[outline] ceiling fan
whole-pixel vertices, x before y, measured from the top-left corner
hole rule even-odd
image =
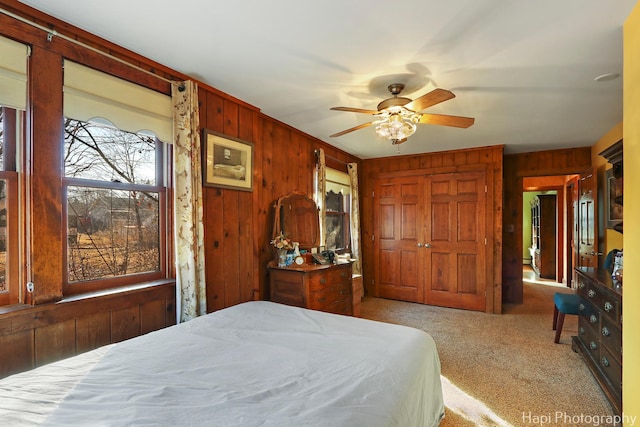
[[[388,86],[388,90],[394,96],[379,103],[376,110],[371,110],[348,107],[332,107],[331,110],[354,112],[375,115],[377,119],[334,134],[329,137],[337,137],[376,124],[376,133],[381,136],[391,141],[393,145],[400,144],[406,141],[408,137],[415,133],[417,124],[431,124],[463,128],[467,128],[474,124],[475,119],[467,117],[424,113],[419,111],[456,97],[452,92],[444,89],[436,89],[413,100],[405,97],[398,96],[405,87],[403,83],[393,83]]]

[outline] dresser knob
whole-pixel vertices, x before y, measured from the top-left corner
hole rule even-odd
[[[605,311],[609,312],[613,309],[613,305],[609,302],[607,302],[609,301],[605,302],[604,307]]]
[[[593,350],[597,349],[597,344],[595,342],[591,341],[590,344],[590,349]]]
[[[579,311],[584,311],[585,307],[584,304],[580,303],[578,309],[579,307]]]
[[[585,331],[583,327],[580,327],[579,330],[579,334],[582,335],[586,332]]]
[[[317,301],[321,303],[326,301],[326,298],[322,297],[324,298],[318,298]]]
[[[579,289],[583,289],[585,286],[586,285],[582,282],[578,282],[580,283],[578,285]]]
[[[595,291],[592,289],[591,288],[588,292],[588,296],[591,298],[593,298],[595,295]]]
[[[323,276],[320,280],[321,285],[322,284],[326,284],[327,281],[326,280]]]
[[[610,366],[610,364],[607,358],[603,356],[601,360],[601,365],[606,368]]]
[[[591,315],[589,319],[591,323],[596,323],[598,319],[597,318],[595,315]]]
[[[606,337],[607,337],[611,334],[610,333],[607,327],[603,327],[602,330],[602,335]]]

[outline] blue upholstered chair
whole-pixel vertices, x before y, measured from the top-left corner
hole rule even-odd
[[[572,293],[554,293],[554,305],[553,328],[556,332],[555,337],[555,343],[559,343],[559,342],[564,321],[565,314],[575,315],[579,314],[579,306],[581,302],[581,299],[579,295]]]

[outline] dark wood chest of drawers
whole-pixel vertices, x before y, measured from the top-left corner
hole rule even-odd
[[[601,270],[592,268],[578,267],[576,271],[578,293],[582,300],[578,324],[578,336],[573,337],[572,348],[576,351],[581,353],[585,362],[602,388],[614,409],[617,413],[622,414],[622,290],[618,283],[612,280],[607,270]]]
[[[268,265],[270,272],[270,291],[271,301],[291,305],[322,311],[353,316],[352,279],[352,268],[351,263],[324,265],[305,265],[280,268],[274,262]]]

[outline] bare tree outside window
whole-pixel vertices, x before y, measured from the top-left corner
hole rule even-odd
[[[162,186],[158,181],[157,164],[159,160],[157,145],[162,143],[152,136],[126,132],[113,127],[65,118],[65,143],[64,160],[67,207],[67,264],[68,282],[75,282],[108,278],[140,273],[160,271],[160,221],[159,209]]]

